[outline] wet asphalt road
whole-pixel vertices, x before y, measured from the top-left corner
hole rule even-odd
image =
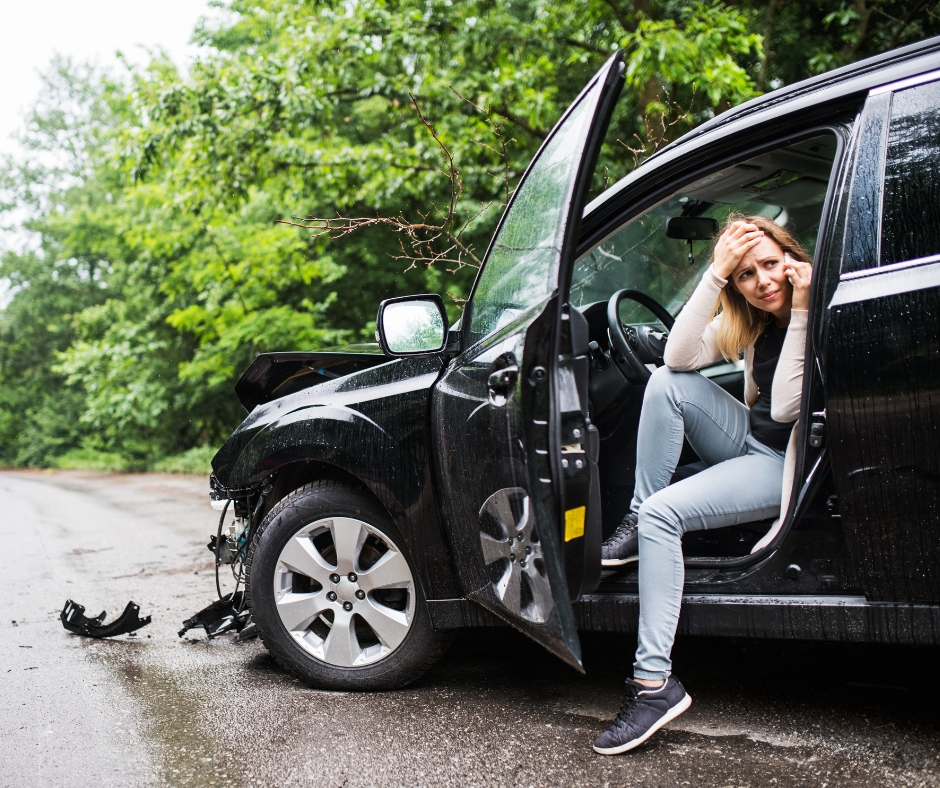
[[[593,754],[589,743],[616,712],[635,641],[626,635],[585,637],[587,676],[581,676],[509,629],[465,631],[434,670],[410,688],[390,693],[333,693],[309,689],[279,669],[260,643],[176,637],[180,622],[213,599],[212,563],[205,545],[218,520],[207,504],[205,479],[192,477],[0,472],[0,531],[4,569],[0,611],[0,786],[221,785],[398,786],[940,786],[940,649],[698,639],[679,640],[674,654],[677,670],[694,699],[691,710],[634,754],[610,758]],[[65,633],[57,616],[67,596],[86,606],[91,616],[104,609],[115,616],[131,598],[155,620],[136,635],[97,642]]]

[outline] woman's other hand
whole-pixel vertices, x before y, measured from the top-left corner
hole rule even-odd
[[[812,276],[812,266],[808,263],[796,260],[787,253],[784,257],[784,271],[793,288],[791,309],[808,310],[809,304],[809,295]]]
[[[765,235],[756,225],[740,221],[734,221],[719,238],[715,246],[712,265],[715,274],[724,279],[728,279],[746,253],[756,246]]]

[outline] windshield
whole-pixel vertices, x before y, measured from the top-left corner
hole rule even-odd
[[[675,316],[688,299],[710,262],[712,241],[688,241],[666,237],[666,222],[671,217],[713,218],[720,227],[731,213],[764,216],[787,228],[799,238],[809,253],[813,254],[830,172],[836,149],[835,135],[827,134],[783,148],[706,176],[623,226],[578,261],[573,271],[570,301],[577,308],[608,299],[615,291],[624,288],[639,290],[654,298]],[[624,322],[649,322],[649,312],[637,303],[627,300],[622,302],[621,315]]]

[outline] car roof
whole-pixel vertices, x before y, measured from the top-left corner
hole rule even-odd
[[[728,110],[702,124],[679,139],[653,154],[650,159],[659,156],[680,143],[684,143],[748,116],[756,114],[800,96],[820,91],[826,88],[843,88],[842,95],[859,92],[858,77],[871,76],[875,81],[867,89],[885,83],[878,73],[887,66],[900,65],[929,53],[940,51],[940,36],[929,39],[862,60],[770,92]],[[891,81],[897,78],[893,74]]]
[[[599,209],[627,197],[626,193],[636,181],[673,160],[684,151],[708,144],[718,138],[824,104],[838,104],[854,96],[862,96],[875,87],[895,82],[940,67],[940,37],[935,37],[863,60],[779,89],[739,105],[704,123],[653,154],[638,167],[614,184],[585,207],[583,217],[589,226]]]

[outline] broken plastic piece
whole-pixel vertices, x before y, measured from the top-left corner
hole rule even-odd
[[[236,637],[236,641],[240,642],[251,639],[258,636],[257,626],[250,617],[249,617],[244,626]]]
[[[249,621],[250,612],[244,602],[244,596],[242,590],[227,595],[216,601],[183,622],[183,627],[178,634],[181,638],[190,629],[201,627],[205,630],[209,639],[213,638],[230,631],[241,632]]]
[[[84,615],[85,607],[68,599],[60,615],[64,629],[77,634],[95,638],[102,638],[131,633],[151,623],[151,615],[143,619],[139,617],[139,606],[130,600],[122,614],[108,625],[103,624],[107,611],[102,611],[97,617],[89,618]]]
[[[210,535],[210,540],[206,547],[217,557],[218,562],[222,564],[231,564],[235,562],[237,555],[232,551],[230,543],[228,538],[221,538],[217,539],[216,535]]]

